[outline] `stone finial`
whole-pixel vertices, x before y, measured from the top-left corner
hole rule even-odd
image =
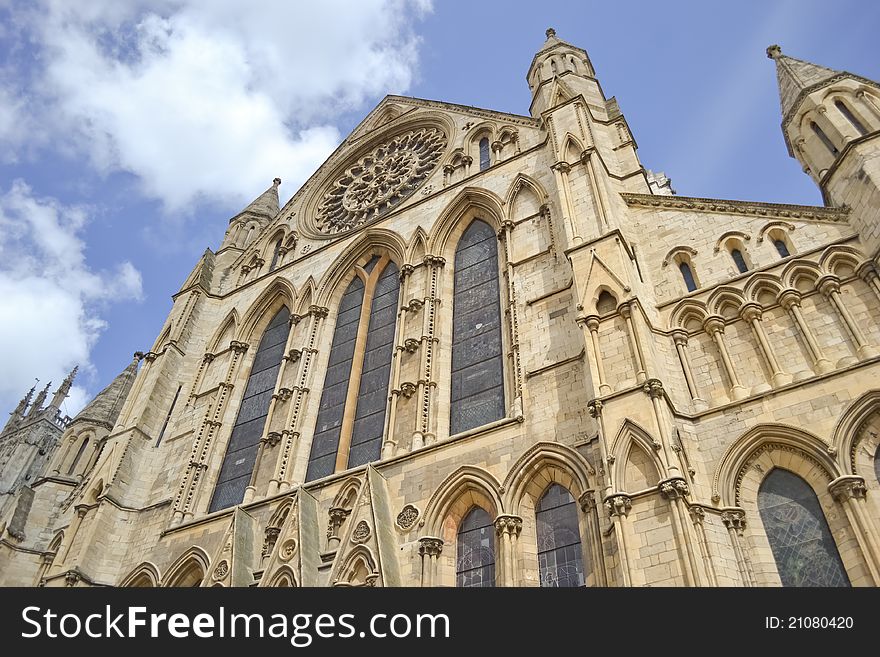
[[[547,38],[552,38],[556,36],[556,32],[554,28],[553,29],[552,27],[547,29],[545,33]]]
[[[277,177],[273,179],[273,185],[277,187],[278,186],[281,184],[281,179],[278,177]]]
[[[782,51],[779,45],[774,44],[767,47],[766,51],[767,57],[775,60],[782,56]]]

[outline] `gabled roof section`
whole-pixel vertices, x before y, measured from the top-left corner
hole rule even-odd
[[[767,48],[767,56],[774,60],[776,65],[781,108],[784,117],[799,103],[799,97],[804,90],[821,84],[840,74],[841,72],[784,55],[778,45],[773,45]]]
[[[271,187],[270,187],[253,201],[240,213],[234,216],[230,221],[230,223],[237,218],[247,214],[256,218],[272,219],[277,215],[280,209],[278,190],[281,180],[280,178],[275,178]]]
[[[137,374],[138,365],[140,358],[136,356],[133,361],[104,389],[78,413],[72,422],[91,421],[112,428],[116,421],[127,397]]]

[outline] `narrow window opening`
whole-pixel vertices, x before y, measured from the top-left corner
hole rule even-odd
[[[835,106],[838,110],[853,126],[860,135],[864,135],[868,132],[864,125],[859,120],[841,100],[835,100]]]

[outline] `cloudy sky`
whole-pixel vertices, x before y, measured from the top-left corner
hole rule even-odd
[[[128,363],[133,351],[149,349],[170,308],[170,299],[206,247],[217,248],[229,218],[280,176],[282,204],[386,93],[404,94],[524,114],[531,99],[523,76],[549,25],[561,38],[588,50],[606,95],[617,97],[637,140],[645,167],[667,172],[680,195],[821,204],[817,189],[786,154],[780,131],[774,67],[763,50],[777,42],[787,54],[880,80],[879,4],[852,1],[715,2],[470,2],[446,0],[324,0],[318,2],[214,0],[0,0],[0,421],[35,380],[57,382],[77,363],[82,372],[64,410],[72,415]]]

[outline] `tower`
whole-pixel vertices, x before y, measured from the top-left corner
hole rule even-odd
[[[880,204],[880,87],[877,82],[845,71],[838,71],[784,55],[778,44],[767,47],[767,54],[776,64],[782,115],[782,129],[789,154],[801,162],[805,172],[818,184],[827,205],[851,208],[850,221],[871,253],[876,256],[880,247],[880,222],[876,216]]]

